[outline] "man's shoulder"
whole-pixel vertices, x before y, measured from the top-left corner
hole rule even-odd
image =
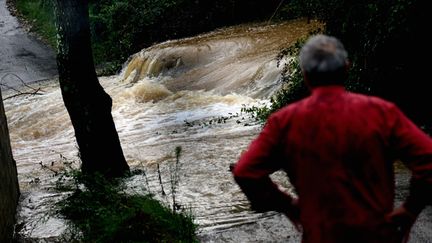
[[[298,111],[305,110],[301,107],[304,106],[309,98],[309,96],[298,101],[288,104],[276,111],[270,115],[269,119],[274,120],[281,120],[285,122],[291,118],[293,114],[297,113]]]
[[[286,105],[274,113],[276,115],[280,115],[284,114],[289,113],[295,110],[299,107],[306,103],[309,98],[310,97],[307,97],[300,100]]]
[[[372,95],[349,92],[348,91],[348,95],[349,99],[351,99],[355,101],[364,103],[378,106],[385,109],[392,109],[396,107],[396,105],[392,102],[381,97],[376,96]]]

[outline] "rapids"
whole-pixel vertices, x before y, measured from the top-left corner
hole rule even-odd
[[[271,94],[278,89],[281,68],[277,66],[276,56],[278,52],[309,32],[321,26],[318,22],[297,20],[278,24],[250,24],[221,29],[195,37],[169,41],[152,46],[130,57],[119,76],[100,77],[100,82],[113,99],[113,115],[126,158],[132,169],[144,169],[148,178],[136,176],[128,180],[131,190],[151,192],[169,205],[170,197],[161,195],[156,165],[160,165],[164,188],[169,192],[169,171],[174,161],[174,148],[182,146],[180,178],[177,196],[179,203],[191,209],[200,228],[199,235],[202,242],[297,242],[299,237],[285,217],[275,213],[258,214],[250,211],[246,199],[235,184],[228,169],[229,164],[235,162],[240,154],[260,131],[261,126],[241,111],[242,106],[266,103]],[[17,165],[22,194],[18,216],[17,233],[20,239],[39,242],[56,242],[67,229],[66,222],[49,214],[53,203],[63,195],[51,189],[56,178],[54,171],[64,170],[64,160],[78,161],[74,132],[63,104],[59,88],[56,80],[34,84],[40,88],[40,95],[18,96],[4,101],[14,155]],[[282,173],[276,173],[274,178],[290,188]],[[13,94],[13,90],[6,90],[3,98]]]

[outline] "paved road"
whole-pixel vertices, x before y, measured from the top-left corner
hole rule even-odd
[[[17,19],[10,14],[6,6],[6,0],[0,0],[0,82],[2,84],[2,89],[6,89],[4,85],[13,86],[17,86],[22,84],[20,79],[27,83],[33,82],[43,79],[51,78],[57,75],[57,70],[54,51],[37,39],[26,33],[19,25]]]

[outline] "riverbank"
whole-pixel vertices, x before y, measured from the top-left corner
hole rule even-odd
[[[101,84],[113,99],[113,115],[126,158],[131,168],[145,170],[150,190],[163,202],[170,199],[169,173],[173,162],[172,152],[177,145],[183,148],[177,199],[180,204],[190,207],[199,227],[199,234],[203,242],[218,242],[222,236],[233,241],[249,241],[258,237],[272,237],[276,242],[294,234],[291,228],[285,226],[281,216],[274,213],[258,214],[250,211],[247,200],[236,186],[228,169],[230,163],[235,162],[239,154],[262,127],[240,112],[244,105],[266,100],[249,96],[264,97],[279,86],[277,82],[279,71],[275,58],[281,44],[288,43],[309,32],[301,20],[277,25],[250,25],[238,26],[191,38],[163,43],[137,54],[134,63],[130,65],[131,73],[99,78]],[[52,173],[42,168],[41,164],[56,167],[61,165],[61,156],[78,161],[73,130],[63,104],[57,80],[41,83],[42,95],[21,96],[6,100],[5,105],[11,133],[11,140],[23,195],[20,205],[18,233],[26,239],[53,241],[67,229],[62,219],[46,217],[52,205],[61,195],[52,190],[53,178]],[[160,70],[159,75],[151,77],[140,76],[133,80],[138,73],[135,69],[143,70],[138,74],[143,74],[150,70]],[[145,181],[144,177],[135,178],[130,182],[138,191]],[[181,59],[181,65],[173,67],[168,61],[176,57]],[[161,184],[166,191],[166,196],[160,196]],[[259,227],[261,236],[250,233]],[[145,65],[144,57],[154,65]],[[158,178],[158,166],[163,183]],[[294,34],[286,36],[291,29]],[[238,234],[242,238],[234,238]],[[235,72],[243,69],[242,73]]]
[[[16,6],[16,0],[6,0],[6,7],[9,12],[9,14],[17,19],[20,25],[20,27],[28,33],[36,34],[38,33],[33,32],[32,29],[33,28],[30,20],[26,18],[24,18],[22,14],[18,10]]]
[[[37,38],[27,33],[25,29],[20,24],[18,20],[9,13],[5,0],[0,0],[0,55],[2,58],[2,62],[0,62],[0,82],[2,90],[25,84],[55,77],[57,74],[57,68],[54,51]]]
[[[42,177],[34,177],[29,181],[25,181],[21,168],[21,164],[16,144],[12,145],[19,172],[18,176],[22,194],[21,194],[18,211],[18,221],[15,228],[17,242],[58,242],[73,236],[73,241],[80,238],[89,239],[101,239],[97,237],[115,238],[119,240],[132,239],[146,239],[151,242],[158,241],[177,242],[175,241],[195,242],[195,225],[192,220],[192,215],[186,214],[180,211],[172,212],[169,207],[161,203],[148,194],[137,195],[132,193],[126,194],[120,189],[112,187],[104,187],[90,193],[81,187],[74,192],[70,187],[68,191],[58,191],[55,180],[59,180],[66,175],[77,174],[69,171],[58,170],[55,174],[41,163],[39,169],[51,181],[43,181]],[[0,66],[1,87],[4,94],[4,101],[9,122],[9,130],[12,137],[16,134],[14,115],[26,117],[34,108],[30,103],[29,110],[21,110],[16,114],[12,114],[10,110],[11,106],[19,108],[25,105],[21,101],[36,99],[41,96],[45,97],[47,89],[51,91],[60,90],[57,86],[58,80],[54,77],[58,74],[53,50],[33,35],[29,33],[31,26],[27,21],[20,22],[8,12],[6,1],[0,0],[0,52],[2,59]],[[99,228],[98,234],[86,231],[87,227]],[[25,143],[18,150],[31,150],[31,146]],[[59,109],[65,111],[60,98],[57,104]],[[64,216],[74,212],[67,218],[71,221],[65,221]],[[45,141],[41,140],[37,146],[43,146]],[[89,203],[88,207],[84,207],[79,203]],[[128,232],[129,228],[136,229],[136,232]],[[63,204],[61,210],[54,205]],[[71,135],[69,142],[73,142],[75,138]],[[84,183],[76,180],[75,185]],[[111,189],[105,192],[100,189]],[[31,163],[39,163],[33,159]],[[37,200],[37,207],[33,204]],[[57,212],[64,211],[63,215]],[[73,228],[78,225],[78,229]]]

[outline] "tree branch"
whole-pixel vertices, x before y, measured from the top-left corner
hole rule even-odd
[[[7,100],[18,96],[25,95],[42,95],[42,94],[38,92],[43,91],[41,88],[37,88],[37,89],[29,85],[22,79],[17,75],[13,73],[5,73],[7,74],[3,75],[0,81],[0,87],[4,87],[11,90],[15,91],[17,94],[12,95],[3,99],[3,100]],[[9,85],[3,83],[4,79],[8,76],[12,76],[19,80],[21,83],[21,85],[31,90],[30,92],[23,92]],[[46,80],[48,79],[43,79],[41,80],[35,80],[38,81]]]

